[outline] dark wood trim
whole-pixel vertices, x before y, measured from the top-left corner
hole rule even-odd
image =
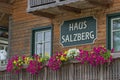
[[[57,7],[61,10],[61,9],[64,10],[76,13],[81,13],[81,9],[69,6],[66,6],[65,5]]]
[[[92,4],[97,6],[97,5],[105,7],[109,7],[113,4],[113,0],[86,0]]]
[[[12,56],[13,56],[11,45],[12,43],[12,28],[13,24],[12,26],[13,21],[13,17],[11,16],[9,16],[9,22],[8,35],[8,53],[9,53],[7,57],[10,58]]]
[[[2,13],[0,17],[0,21],[4,18],[5,14],[6,13]]]
[[[12,4],[17,0],[9,0],[9,3]]]
[[[114,14],[109,14],[105,17],[108,17],[106,19],[106,21],[107,25],[106,23],[107,28],[106,28],[107,40],[106,38],[107,47],[110,51],[111,49],[111,19],[120,17],[120,13],[112,13]]]
[[[34,15],[43,16],[44,17],[51,18],[51,19],[55,18],[55,16],[57,15],[46,12],[38,11],[33,12]]]
[[[7,32],[8,30],[9,29],[4,26],[0,26],[0,30]]]
[[[51,30],[51,52],[50,56],[54,55],[52,54],[53,50],[53,25],[49,25],[47,26],[43,26],[35,28],[32,29],[32,35],[31,40],[32,38],[31,43],[31,56],[33,56],[35,51],[35,32],[37,31],[50,30]]]

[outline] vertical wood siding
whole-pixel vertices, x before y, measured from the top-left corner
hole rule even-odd
[[[0,72],[0,80],[119,80],[120,78],[120,60],[115,60],[112,64],[108,65],[109,64],[106,64],[102,66],[94,67],[90,65],[87,64],[83,65],[79,64],[81,63],[74,63],[66,64],[62,65],[61,69],[57,71],[53,71],[46,67],[40,71],[37,75],[33,75],[29,73],[24,70],[22,70],[19,74],[4,72]]]

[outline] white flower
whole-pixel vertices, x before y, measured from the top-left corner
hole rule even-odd
[[[67,55],[68,58],[72,58],[78,56],[80,52],[79,49],[73,48],[74,49],[69,49]]]

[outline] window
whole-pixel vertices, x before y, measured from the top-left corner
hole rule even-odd
[[[52,31],[50,27],[45,28],[37,29],[33,30],[33,46],[32,44],[33,49],[32,53],[35,54],[41,55],[42,56],[49,55],[50,57],[51,53],[51,41],[52,43],[51,39],[52,35]]]
[[[108,16],[108,34],[107,32],[108,36],[108,48],[110,49],[114,48],[115,52],[116,52],[120,51],[120,14],[115,14]]]

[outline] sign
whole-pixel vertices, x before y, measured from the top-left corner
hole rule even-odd
[[[63,46],[71,46],[76,45],[89,44],[94,43],[94,41],[96,38],[96,19],[95,19],[92,17],[84,17],[86,18],[81,18],[67,21],[63,21],[65,22],[61,25],[60,42]]]

